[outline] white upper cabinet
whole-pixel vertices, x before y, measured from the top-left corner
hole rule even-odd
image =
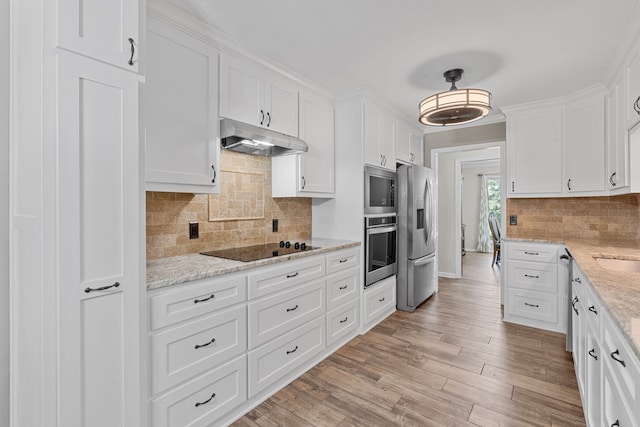
[[[397,121],[392,113],[388,111],[383,107],[368,99],[364,99],[364,160],[365,164],[381,167],[395,171],[396,168],[394,150],[397,130]]]
[[[624,103],[625,121],[626,126],[625,129],[629,129],[635,125],[640,119],[640,48],[636,48],[632,53],[625,68],[625,99]]]
[[[57,363],[59,370],[59,424],[67,426],[138,426],[145,410],[141,405],[141,355],[143,351],[141,304],[144,291],[144,273],[140,274],[140,221],[141,187],[139,167],[138,76],[94,60],[67,52],[58,54],[58,130],[59,134],[57,219],[60,238],[57,257],[59,274],[57,308],[59,337]]]
[[[570,193],[605,191],[605,176],[606,164],[604,160],[606,150],[604,93],[598,88],[592,93],[570,102],[565,106],[564,117],[564,179],[565,191]]]
[[[404,120],[398,118],[397,125],[397,136],[395,152],[397,161],[406,163],[422,165],[423,162],[422,133],[417,127],[412,126]]]
[[[505,112],[507,116],[507,146],[509,167],[508,196],[523,194],[551,194],[560,195],[562,191],[562,107],[558,105],[549,105],[509,112]]]
[[[300,138],[307,143],[309,148],[308,152],[296,155],[281,156],[272,158],[272,197],[321,197],[326,198],[333,197],[335,188],[334,155],[334,110],[332,101],[303,90],[300,95],[300,107],[299,111],[300,129]]]
[[[219,193],[219,166],[218,73],[218,53],[215,48],[168,25],[157,21],[149,20],[147,33],[146,78],[144,97],[146,128],[146,189],[150,191],[162,191],[200,193]]]
[[[139,71],[140,45],[140,5],[138,1],[73,0],[58,0],[58,46],[135,72]]]
[[[616,190],[628,187],[629,183],[628,178],[628,151],[627,134],[625,131],[625,101],[623,79],[620,75],[614,83],[606,98],[607,165],[606,181],[606,185],[609,190]]]
[[[298,136],[298,87],[292,83],[269,72],[258,65],[234,57],[228,54],[222,54],[220,58],[220,116],[259,126],[292,136]]]

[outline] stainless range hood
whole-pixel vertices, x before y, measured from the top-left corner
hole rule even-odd
[[[253,125],[226,118],[221,118],[220,123],[221,146],[229,150],[250,154],[266,156],[277,156],[300,153],[309,151],[306,143],[300,139],[267,129]]]

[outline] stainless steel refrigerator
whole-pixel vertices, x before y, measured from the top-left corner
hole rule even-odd
[[[417,165],[406,166],[402,165],[397,169],[398,179],[398,262],[397,285],[397,309],[412,312],[423,302],[433,294],[437,286],[437,276],[435,266],[435,254],[437,242],[437,234],[435,228],[435,204],[434,195],[435,175],[433,170]]]

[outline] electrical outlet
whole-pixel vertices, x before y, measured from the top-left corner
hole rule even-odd
[[[199,223],[197,222],[190,222],[189,225],[189,238],[192,239],[198,239],[199,237]]]
[[[278,232],[278,219],[273,219],[272,222],[272,232]]]
[[[509,224],[512,225],[517,225],[517,215],[510,215],[509,218]]]

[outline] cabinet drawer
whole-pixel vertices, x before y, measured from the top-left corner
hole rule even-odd
[[[249,347],[254,348],[324,313],[325,309],[325,280],[321,279],[311,283],[249,303]]]
[[[525,261],[512,261],[510,260],[507,265],[509,282],[508,287],[538,291],[556,293],[557,291],[557,264]]]
[[[365,290],[364,295],[365,300],[364,303],[364,320],[365,324],[369,324],[377,318],[390,310],[394,309],[396,305],[396,284],[395,275],[392,278],[386,279],[375,285]]]
[[[331,274],[340,271],[350,268],[360,266],[360,248],[353,248],[330,253],[326,255],[326,268],[327,274]]]
[[[323,256],[314,256],[304,259],[285,262],[277,265],[261,269],[253,273],[248,275],[248,287],[249,299],[254,299],[275,292],[280,291],[305,282],[321,277],[325,276],[325,260]]]
[[[246,355],[236,359],[199,377],[192,381],[166,394],[151,400],[151,425],[155,427],[195,426],[213,425],[218,418],[246,400],[247,396],[247,380]]]
[[[325,347],[325,319],[323,315],[316,319],[248,353],[248,368],[249,398],[253,396],[268,386],[289,374],[293,370],[299,367],[322,351]]]
[[[247,296],[246,285],[246,278],[243,274],[226,276],[222,278],[198,280],[175,289],[154,291],[149,300],[150,321],[152,330],[160,328],[245,301]]]
[[[514,242],[508,242],[507,247],[507,258],[511,259],[529,261],[548,262],[557,263],[557,247],[552,245],[531,244]]]
[[[358,296],[360,289],[360,283],[359,279],[360,275],[360,268],[354,268],[352,269],[337,273],[327,277],[327,310],[330,310]]]
[[[326,318],[327,340],[327,346],[329,346],[345,336],[358,331],[360,326],[360,300],[356,299],[327,313]]]
[[[151,375],[152,393],[155,394],[209,369],[246,351],[247,344],[246,335],[246,305],[201,318],[151,335]]]
[[[640,365],[637,357],[625,341],[618,330],[618,326],[614,322],[607,314],[603,323],[603,357],[606,361],[607,366],[618,384],[617,391],[626,398],[630,408],[635,408],[635,416],[640,418]]]
[[[538,320],[552,323],[556,323],[558,319],[558,299],[557,295],[532,291],[513,289],[509,289],[508,294],[508,299],[507,303],[509,306],[508,312],[515,316],[519,316]]]

